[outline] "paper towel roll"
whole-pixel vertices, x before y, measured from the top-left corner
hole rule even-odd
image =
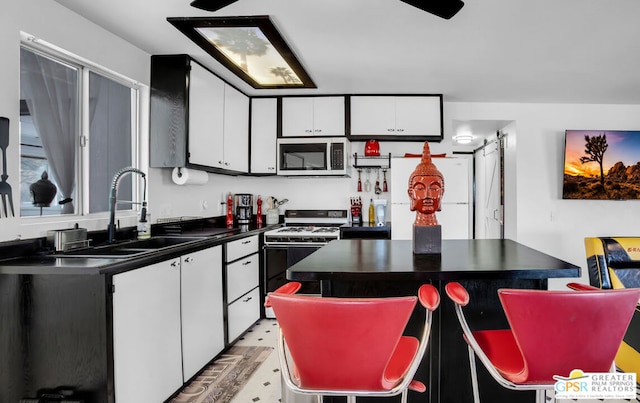
[[[172,179],[175,184],[180,185],[202,185],[208,183],[208,172],[193,170],[181,167],[182,168],[177,167],[173,169],[172,175]]]

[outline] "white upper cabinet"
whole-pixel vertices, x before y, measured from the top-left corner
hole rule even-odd
[[[214,75],[196,63],[192,63],[190,77],[189,100],[188,163],[193,164],[245,173],[248,173],[249,129],[249,98]]]
[[[282,137],[313,136],[345,136],[345,100],[344,96],[329,97],[320,96],[322,97],[286,97],[282,99]]]
[[[276,174],[277,152],[276,148],[277,130],[277,98],[253,98],[251,101],[251,161],[250,172],[256,174]]]
[[[225,84],[224,99],[224,139],[223,143],[224,151],[223,168],[239,172],[247,173],[249,169],[249,161],[248,157],[249,147],[249,98],[234,88]]]
[[[351,136],[364,136],[371,138],[391,136],[400,137],[404,136],[409,137],[401,140],[409,140],[413,137],[419,137],[423,139],[438,140],[442,139],[442,126],[441,95],[419,95],[415,96],[351,96]]]
[[[225,83],[220,79],[196,63],[191,63],[191,68],[189,80],[189,111],[188,118],[189,122],[188,139],[188,163],[212,167],[223,168],[224,154],[223,144],[224,140]]]
[[[249,163],[249,97],[234,88],[186,55],[152,55],[150,110],[150,167],[188,167],[220,173],[248,173]]]

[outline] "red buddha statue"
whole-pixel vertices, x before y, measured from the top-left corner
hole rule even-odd
[[[410,176],[408,186],[408,194],[411,200],[410,211],[416,211],[416,218],[414,222],[414,226],[433,226],[438,225],[435,212],[441,210],[441,199],[444,192],[444,178],[442,174],[432,162],[430,150],[428,142],[424,142],[422,157],[420,162]]]

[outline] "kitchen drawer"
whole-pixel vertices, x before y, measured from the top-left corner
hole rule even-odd
[[[259,254],[255,253],[254,254],[241,259],[233,263],[227,265],[227,302],[230,303],[232,302],[255,287],[259,286]]]
[[[249,293],[244,295],[239,299],[228,306],[228,342],[231,343],[236,339],[260,318],[260,299],[259,288],[257,287]]]
[[[258,252],[259,248],[259,240],[258,235],[252,236],[233,241],[226,244],[227,251],[226,258],[226,262],[231,262],[245,256]]]

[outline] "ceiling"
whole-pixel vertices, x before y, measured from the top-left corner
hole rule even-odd
[[[262,95],[370,93],[442,93],[445,101],[628,104],[640,104],[640,0],[466,0],[463,9],[450,20],[442,19],[397,0],[240,0],[214,13],[190,7],[190,0],[56,0],[61,4],[132,43],[150,54],[188,53],[249,95]],[[269,15],[318,88],[316,89],[256,90],[241,81],[166,21],[166,17],[229,16]]]

